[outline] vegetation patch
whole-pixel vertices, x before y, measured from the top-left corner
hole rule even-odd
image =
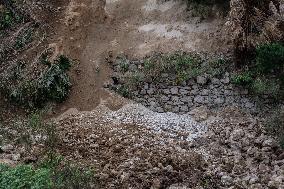
[[[223,16],[223,17],[229,12],[230,4],[230,0],[186,0],[189,8],[191,11],[193,16],[201,17],[203,19],[207,18],[211,16],[215,16],[213,15],[217,13],[215,12],[218,11],[220,15],[218,16]],[[215,10],[214,8],[215,6]]]
[[[24,189],[28,188],[39,189],[70,188],[70,189],[85,188],[89,188],[93,181],[94,176],[93,171],[81,168],[75,165],[70,164],[66,162],[58,155],[56,158],[43,161],[42,163],[36,166],[28,165],[19,165],[15,167],[10,167],[4,164],[0,164],[0,189]]]
[[[32,166],[28,165],[21,165],[14,167],[10,167],[6,165],[0,164],[0,188],[3,189],[17,189],[32,188],[37,189],[48,188],[52,188],[53,184],[51,178],[52,174],[51,170],[44,168],[34,169]]]
[[[0,9],[0,31],[3,30],[10,28],[14,24],[18,23],[22,21],[22,17],[9,9],[6,8],[6,7],[2,7],[4,8]]]
[[[123,84],[118,86],[115,90],[120,94],[125,97],[131,97],[131,92],[138,88],[146,82],[156,83],[157,84],[161,83],[173,85],[180,85],[185,82],[189,81],[190,79],[194,79],[198,76],[203,75],[209,75],[213,77],[221,77],[229,68],[229,61],[221,58],[210,61],[204,60],[200,55],[194,54],[190,54],[182,52],[178,52],[171,54],[160,54],[158,53],[150,57],[144,59],[140,61],[131,61],[124,57],[118,57],[116,63],[115,70],[119,71],[119,78],[112,78]],[[174,83],[171,78],[175,78]]]
[[[19,120],[14,122],[14,124],[3,126],[0,127],[0,133],[4,138],[3,143],[11,143],[13,140],[14,146],[22,146],[26,149],[24,156],[35,156],[42,160],[27,165],[19,164],[15,167],[11,167],[0,163],[0,189],[24,189],[29,188],[40,189],[44,188],[48,189],[61,188],[69,188],[73,189],[82,188],[92,188],[90,187],[94,182],[94,171],[89,168],[85,168],[66,160],[61,156],[56,153],[56,148],[59,143],[58,133],[54,124],[44,122],[42,118],[42,113],[35,113],[30,115],[29,120]],[[39,150],[36,155],[35,152],[30,150],[37,146]]]
[[[284,48],[283,44],[279,43],[267,43],[269,44],[264,44],[257,47],[251,61],[247,62],[248,63],[241,67],[241,72],[238,73],[232,78],[234,83],[249,89],[251,91],[258,96],[267,96],[273,98],[277,102],[283,101],[284,95]],[[284,147],[284,117],[283,110],[277,110],[267,119],[266,127],[271,135],[278,137],[281,146]]]
[[[71,61],[64,56],[59,56],[54,62],[50,62],[45,59],[41,59],[40,63],[39,67],[43,65],[43,71],[35,78],[28,80],[22,73],[25,65],[22,63],[18,64],[10,70],[0,75],[2,77],[2,81],[0,81],[0,88],[2,91],[12,102],[30,107],[41,107],[48,101],[61,102],[67,98],[71,84],[70,79],[67,73],[71,65]]]
[[[243,67],[241,72],[236,74],[232,79],[235,84],[243,86],[249,89],[253,92],[258,95],[268,95],[277,99],[283,99],[284,79],[284,46],[279,43],[272,43],[270,44],[266,44],[258,46],[255,53],[255,58],[247,65]]]

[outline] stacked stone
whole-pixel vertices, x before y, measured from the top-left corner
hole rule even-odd
[[[251,98],[248,91],[249,90],[237,88],[236,89],[230,81],[229,73],[226,73],[223,79],[204,77],[206,76],[198,76],[196,79],[192,79],[179,86],[176,86],[164,84],[144,83],[143,87],[134,93],[135,94],[134,99],[154,111],[161,112],[166,112],[185,113],[192,109],[203,105],[214,108],[217,107],[222,107],[230,105],[239,106],[239,107],[248,109],[252,111],[256,111],[256,104]]]

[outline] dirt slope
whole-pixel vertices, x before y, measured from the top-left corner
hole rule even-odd
[[[70,108],[76,108],[80,110],[93,110],[102,100],[112,95],[107,91],[103,89],[103,84],[107,81],[110,74],[109,64],[106,61],[106,57],[110,58],[122,53],[132,58],[142,57],[155,51],[166,52],[170,52],[179,50],[190,51],[208,51],[217,50],[216,41],[210,41],[213,35],[219,35],[218,28],[222,21],[218,20],[204,21],[200,23],[196,18],[188,19],[188,15],[185,4],[181,1],[172,1],[162,2],[149,0],[107,0],[105,7],[106,15],[103,11],[104,1],[92,1],[82,0],[80,1],[72,1],[67,9],[66,18],[73,24],[76,29],[79,28],[75,33],[71,32],[69,38],[72,39],[70,43],[71,47],[70,55],[78,59],[80,63],[73,71],[72,76],[74,85],[69,100],[59,107],[59,112],[63,112]],[[81,29],[82,26],[86,26],[88,30],[85,34]],[[77,40],[80,44],[75,44]]]

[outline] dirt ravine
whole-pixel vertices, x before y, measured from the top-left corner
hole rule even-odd
[[[203,21],[199,22],[197,18],[188,18],[189,13],[186,10],[186,6],[181,0],[161,2],[154,0],[106,0],[106,2],[101,0],[89,1],[91,0],[82,0],[78,1],[71,1],[66,13],[66,23],[72,25],[69,38],[69,48],[67,53],[79,60],[80,64],[75,66],[72,73],[73,87],[70,97],[64,104],[60,105],[59,112],[63,112],[70,108],[76,108],[79,110],[86,111],[94,109],[103,100],[112,96],[109,92],[103,89],[103,85],[109,78],[111,72],[109,65],[106,61],[106,57],[112,56],[114,57],[119,54],[124,54],[131,58],[140,58],[155,51],[164,52],[173,52],[178,50],[191,51],[208,51],[217,50],[216,41],[211,42],[212,36],[217,35],[219,26],[224,22],[220,20]],[[85,32],[81,27],[85,28]]]

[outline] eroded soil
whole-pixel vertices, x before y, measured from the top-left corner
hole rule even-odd
[[[111,96],[109,92],[103,89],[103,85],[109,78],[111,71],[109,64],[116,55],[123,54],[132,58],[140,58],[150,54],[156,51],[161,52],[171,52],[179,50],[188,51],[204,51],[213,52],[226,47],[217,45],[216,35],[221,35],[220,31],[223,21],[218,19],[208,20],[199,22],[198,18],[188,18],[190,14],[186,10],[186,5],[181,1],[168,1],[164,2],[147,0],[107,0],[103,10],[104,1],[90,1],[82,0],[77,2],[71,1],[67,9],[66,20],[71,22],[76,31],[64,36],[67,36],[71,39],[69,51],[70,55],[78,59],[80,63],[72,72],[72,77],[74,85],[69,100],[59,107],[58,111],[63,112],[70,108],[76,108],[79,110],[92,110],[103,100]],[[85,34],[83,27],[88,28]]]

